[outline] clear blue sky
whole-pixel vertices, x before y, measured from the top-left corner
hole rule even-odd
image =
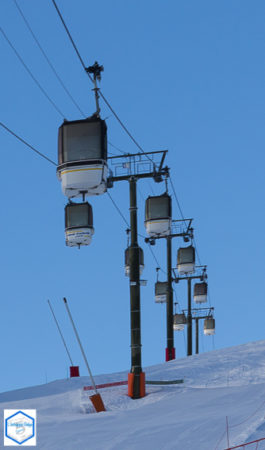
[[[216,1],[103,1],[98,2],[58,0],[58,5],[86,64],[90,66],[96,60],[105,67],[101,87],[108,100],[145,150],[169,149],[167,163],[185,216],[194,218],[195,235],[201,261],[208,266],[211,303],[216,309],[216,339],[201,336],[201,350],[205,351],[264,338],[264,184],[264,78],[265,6],[263,1],[230,0]],[[36,155],[1,128],[0,135],[2,165],[1,182],[1,286],[0,353],[2,364],[0,391],[65,377],[69,364],[48,308],[47,299],[51,300],[76,364],[80,364],[82,375],[86,374],[62,301],[63,296],[67,297],[93,372],[99,373],[130,369],[129,288],[123,267],[126,242],[125,225],[106,195],[90,199],[94,212],[95,234],[91,246],[79,250],[65,247],[64,238],[64,197],[53,166]],[[53,160],[57,161],[57,131],[63,120],[34,83],[0,33],[1,59],[1,121]],[[88,116],[95,110],[91,86],[62,27],[51,1],[18,0],[19,5],[46,52],[75,99]],[[80,114],[63,91],[37,47],[12,0],[0,2],[1,27],[40,83],[68,120],[81,118]],[[142,353],[144,366],[164,361],[166,342],[166,322],[165,305],[154,304],[155,261],[143,241],[146,267],[142,277],[148,280],[148,286],[141,289],[142,311]],[[109,141],[127,152],[138,151],[107,108],[102,103],[102,117],[107,119]],[[153,192],[162,193],[165,186],[139,181],[139,232],[144,234],[144,198]],[[124,182],[115,186],[111,193],[128,220],[128,184]],[[184,335],[175,333],[176,357],[185,356]],[[163,269],[166,261],[165,241],[153,248]],[[175,288],[182,309],[186,307],[186,285]],[[180,218],[177,206],[173,200],[173,217]],[[175,240],[173,258],[175,262],[177,248],[183,242]]]

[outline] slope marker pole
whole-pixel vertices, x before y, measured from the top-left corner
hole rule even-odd
[[[94,379],[88,363],[83,347],[81,342],[76,328],[67,302],[67,300],[64,296],[63,300],[68,314],[72,325],[82,354],[92,383],[95,393],[94,395],[90,396],[90,399],[97,413],[98,412],[104,411],[106,410],[102,399],[99,393],[98,393]]]
[[[57,320],[53,309],[49,300],[48,299],[48,304],[50,308],[52,314],[58,330],[62,340],[64,346],[69,358],[72,367],[74,365],[68,348],[67,346],[61,330],[59,324]]]

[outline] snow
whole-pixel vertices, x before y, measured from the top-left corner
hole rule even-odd
[[[227,447],[226,428],[226,416],[228,416],[230,445],[238,445],[245,442],[265,437],[265,340],[231,348],[219,350],[150,367],[145,369],[147,380],[172,380],[184,377],[184,384],[160,386],[148,385],[146,398],[135,400],[128,398],[126,386],[111,387],[100,390],[107,412],[95,413],[88,397],[92,393],[83,391],[83,386],[90,385],[88,377],[54,381],[47,384],[0,394],[1,409],[37,409],[37,448],[53,450],[204,450],[223,450]],[[113,374],[95,376],[96,384],[127,380],[127,372]],[[265,447],[265,441],[259,444],[259,450]],[[247,450],[257,447],[249,446]]]

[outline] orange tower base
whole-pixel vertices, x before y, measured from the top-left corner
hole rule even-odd
[[[133,373],[128,373],[128,396],[131,396],[129,397],[134,398],[134,388],[135,374]],[[140,398],[145,397],[146,393],[145,388],[145,374],[146,373],[142,372],[138,375],[135,375],[140,377]]]

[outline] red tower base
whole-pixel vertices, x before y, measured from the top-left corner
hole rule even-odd
[[[166,348],[166,362],[167,362],[171,360],[175,359],[175,348],[170,349]]]
[[[79,366],[70,366],[70,378],[75,377],[80,377],[79,370]]]
[[[134,398],[134,386],[135,374],[133,373],[128,373],[128,396],[131,396],[129,397]],[[146,394],[145,389],[145,374],[146,373],[142,372],[139,374],[140,378],[140,398],[145,397]]]

